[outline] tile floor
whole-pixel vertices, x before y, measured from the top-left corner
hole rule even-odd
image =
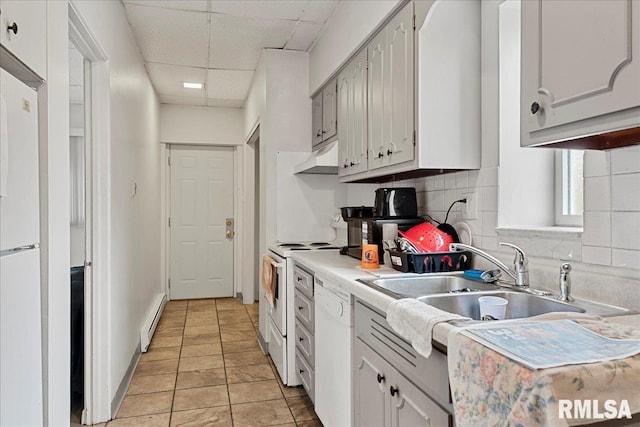
[[[313,410],[313,406],[302,387],[284,387],[270,359],[262,354],[257,343],[258,305],[242,305],[232,298],[202,300],[174,301],[167,303],[148,352],[142,355],[124,400],[115,419],[107,423],[107,427],[133,426],[140,427],[187,426],[322,426]]]

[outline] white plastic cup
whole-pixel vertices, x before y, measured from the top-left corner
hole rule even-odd
[[[485,316],[490,316],[494,319],[499,320],[505,320],[506,311],[508,300],[500,297],[490,296],[483,296],[478,299],[480,307],[480,316],[481,320],[484,320]]]

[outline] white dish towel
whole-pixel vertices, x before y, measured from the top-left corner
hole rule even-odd
[[[412,298],[407,298],[395,301],[390,304],[387,309],[387,321],[394,331],[411,343],[413,348],[421,355],[428,359],[432,350],[432,332],[435,325],[439,323],[454,320],[469,320],[469,318],[461,316],[457,314],[446,312]]]

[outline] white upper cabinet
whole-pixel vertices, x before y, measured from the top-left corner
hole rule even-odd
[[[46,78],[46,1],[40,0],[21,1],[17,0],[1,0],[0,5],[0,44],[42,78]]]
[[[365,48],[356,56],[338,76],[338,123],[339,154],[338,175],[344,176],[366,171],[368,166],[367,161],[367,78],[367,52]]]
[[[640,2],[629,0],[590,1],[535,1],[522,1],[522,23],[521,120],[522,146],[527,146],[572,140],[590,135],[614,131],[640,125],[640,41]]]
[[[413,4],[411,4],[394,17],[386,27],[388,53],[387,57],[388,69],[387,76],[385,80],[385,116],[388,122],[388,138],[385,142],[387,164],[390,165],[413,160],[415,152],[414,145],[414,68],[414,32],[413,21],[414,17]]]
[[[415,151],[413,142],[414,124],[414,47],[413,6],[409,5],[396,15],[368,45],[368,119],[369,141],[369,170],[413,160]]]
[[[327,140],[333,138],[337,133],[337,87],[335,79],[322,91],[322,100],[323,104],[322,109],[322,124],[323,140]]]
[[[337,87],[336,80],[333,80],[323,88],[323,90],[314,97],[312,101],[312,145],[313,149],[318,148],[323,142],[335,139],[337,132]]]
[[[323,103],[323,99],[322,92],[312,99],[312,145],[315,146],[323,142],[323,137],[323,115],[322,117],[323,109],[322,105]]]
[[[367,84],[367,108],[369,167],[371,169],[375,169],[385,165],[386,153],[385,145],[390,141],[388,108],[385,108],[385,90],[386,86],[385,79],[388,79],[388,49],[386,31],[383,30],[371,41],[367,48],[368,57],[367,72],[368,79]]]

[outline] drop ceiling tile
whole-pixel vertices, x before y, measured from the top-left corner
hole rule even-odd
[[[234,16],[270,20],[278,19],[291,20],[298,20],[306,6],[307,1],[299,0],[290,1],[274,0],[249,0],[237,1],[213,0],[211,3],[211,12],[225,14]]]
[[[286,44],[285,49],[292,50],[307,51],[313,42],[317,37],[322,27],[322,25],[309,22],[304,22],[300,21],[296,27],[293,36]]]
[[[178,96],[164,95],[160,95],[160,102],[163,104],[170,104],[189,105],[206,106],[206,98],[184,97]]]
[[[147,69],[151,80],[156,90],[160,95],[164,95],[206,98],[205,84],[206,80],[206,69],[202,68],[189,67],[152,63],[147,63]],[[203,89],[187,89],[183,87],[183,82],[203,83]]]
[[[164,8],[182,10],[199,11],[208,12],[208,0],[123,0],[125,4],[135,4],[139,5]]]
[[[209,68],[222,69],[255,70],[260,56],[261,50],[265,48],[283,48],[290,36],[295,25],[295,21],[273,20],[259,20],[242,18],[219,14],[211,14],[211,21],[209,63]]]
[[[138,45],[146,61],[181,65],[206,67],[208,50],[208,24],[209,14],[205,13],[149,7],[131,4],[126,4],[127,15]]]
[[[213,98],[235,100],[245,100],[252,81],[254,72],[243,70],[229,70],[211,69],[207,71],[207,81],[206,90],[208,98]]]
[[[324,24],[331,15],[339,2],[337,1],[314,0],[308,1],[301,19],[304,21],[311,22],[319,24]]]
[[[212,99],[207,99],[207,106],[215,107],[238,108],[243,108],[245,100],[236,100],[220,99],[216,99],[210,98]]]

